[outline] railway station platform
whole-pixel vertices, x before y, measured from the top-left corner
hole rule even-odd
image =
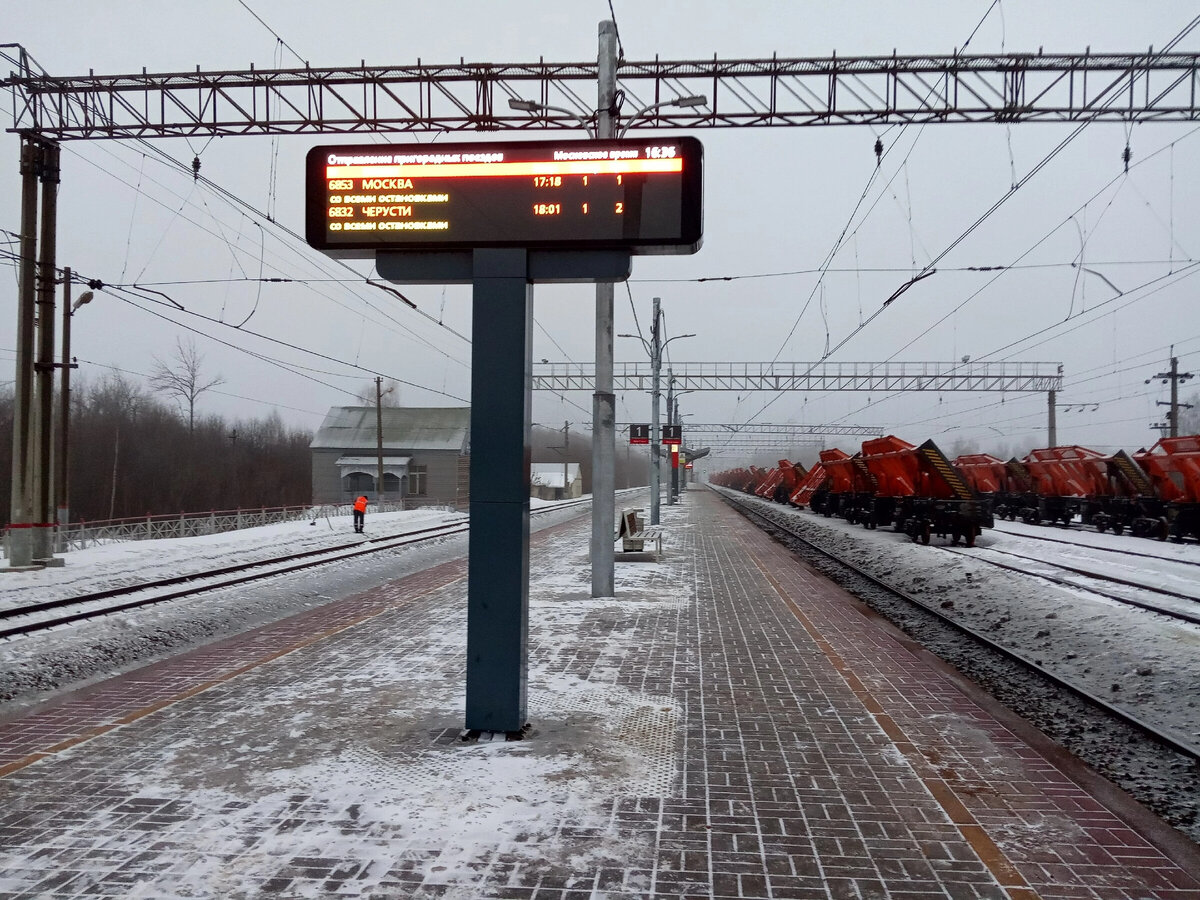
[[[532,553],[528,740],[460,741],[465,663],[465,562],[450,562],[273,625],[0,716],[0,897],[428,897],[587,900],[661,897],[714,898],[1200,898],[1199,849],[986,700],[835,586],[817,575],[699,486],[663,511],[663,552],[656,562],[618,563],[616,598],[589,598],[588,516],[534,535]]]

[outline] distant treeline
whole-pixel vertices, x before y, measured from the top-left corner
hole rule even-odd
[[[310,432],[287,427],[276,412],[262,419],[229,421],[217,416],[197,417],[190,432],[188,416],[117,373],[71,385],[69,504],[71,521],[132,517],[142,515],[299,505],[311,502]],[[0,515],[5,523],[10,515],[13,409],[12,387],[0,394]],[[58,426],[55,422],[56,454]]]

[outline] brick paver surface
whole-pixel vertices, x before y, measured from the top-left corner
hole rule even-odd
[[[704,491],[693,490],[682,507],[664,508],[665,556],[659,563],[619,563],[617,598],[589,598],[587,518],[535,540],[531,592],[530,740],[468,744],[458,741],[465,660],[465,580],[461,563],[448,564],[231,641],[147,668],[0,722],[0,896],[284,897],[711,898],[1200,898],[1200,885],[844,597]]]

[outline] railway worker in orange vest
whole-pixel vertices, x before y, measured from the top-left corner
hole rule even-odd
[[[354,531],[357,533],[363,533],[365,516],[365,512],[368,504],[367,496],[363,495],[357,498],[353,505],[353,517]]]

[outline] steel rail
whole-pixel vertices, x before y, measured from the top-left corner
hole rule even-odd
[[[1103,547],[1042,535],[1003,530],[995,526],[993,530],[1010,535],[1029,539],[1062,544],[1083,549],[1096,550],[1102,552],[1126,555],[1194,566],[1200,566],[1200,561],[1177,559],[1156,554],[1136,551],[1114,547]],[[997,525],[1001,524],[998,519]]]
[[[440,537],[451,536],[467,532],[467,523],[453,523],[389,538],[317,550],[138,584],[13,608],[0,612],[0,622],[55,609],[72,609],[102,600],[180,584],[187,585],[174,591],[133,599],[96,609],[78,611],[36,621],[0,626],[0,638],[19,636],[74,622],[259,580]],[[215,577],[223,580],[201,584],[190,583]]]
[[[1090,592],[1111,600],[1196,624],[1200,624],[1200,613],[1195,614],[1163,608],[1148,602],[1108,592],[1043,573],[1035,572],[951,547],[935,548],[970,558],[1001,569],[1044,580],[1059,585]],[[1200,598],[1162,588],[1157,588],[1140,583],[1055,563],[993,549],[976,547],[975,550],[998,553],[1006,553],[1017,558],[1063,570],[1082,576],[1176,598],[1200,604]]]
[[[69,612],[62,615],[30,622],[0,625],[0,640],[25,635],[62,625],[250,582],[407,545],[469,532],[469,522],[453,522],[383,538],[349,543],[150,581],[69,597],[23,605],[0,611],[0,622],[8,622],[22,617],[60,609],[72,609],[108,599],[127,596],[145,591],[184,585],[177,590],[133,599],[96,609]],[[551,507],[531,511],[531,515],[550,513],[590,503],[589,498],[563,502]],[[214,583],[207,579],[224,578]]]
[[[880,589],[926,612],[951,629],[976,641],[1001,656],[1033,672],[1050,682],[1057,688],[1097,708],[1195,762],[1200,762],[1200,747],[1190,743],[1182,736],[1159,728],[1081,687],[1059,676],[1017,651],[998,643],[975,629],[956,621],[942,612],[857,566],[800,534],[786,524],[764,515],[767,508],[765,500],[761,506],[745,502],[734,491],[709,487],[751,520],[758,519],[764,521]]]

